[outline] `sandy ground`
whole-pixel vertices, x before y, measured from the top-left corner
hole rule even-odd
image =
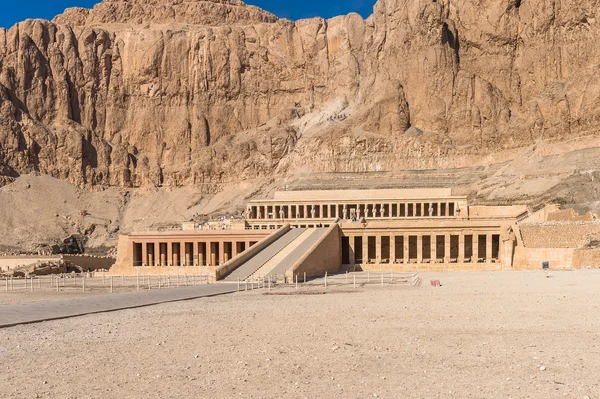
[[[542,272],[422,274],[423,284],[418,287],[391,287],[335,288],[320,296],[268,296],[256,291],[18,327],[0,330],[0,398],[145,398],[149,397],[252,398],[600,398],[600,270],[554,273],[547,279]],[[435,289],[424,283],[438,277],[444,286]]]

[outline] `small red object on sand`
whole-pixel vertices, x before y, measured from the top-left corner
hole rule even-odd
[[[440,280],[430,280],[430,283],[432,287],[441,287],[441,285]]]

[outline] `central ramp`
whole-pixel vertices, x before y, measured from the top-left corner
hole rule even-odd
[[[284,276],[288,270],[294,266],[302,257],[310,251],[317,242],[327,234],[328,230],[327,228],[312,229],[309,235],[296,246],[268,273],[268,275],[277,276]]]
[[[315,229],[306,229],[300,236],[281,251],[250,276],[248,277],[251,278],[272,275],[274,275],[274,271],[281,263],[285,261],[288,256],[294,252],[298,247],[303,246],[302,244],[315,232]]]
[[[307,229],[292,229],[263,250],[238,267],[225,277],[223,281],[242,281],[248,278],[266,263],[279,253],[291,243],[304,233]]]

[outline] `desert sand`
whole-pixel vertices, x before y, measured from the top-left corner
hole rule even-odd
[[[148,397],[247,398],[373,398],[594,398],[600,396],[600,271],[587,270],[574,272],[552,272],[549,279],[541,272],[421,274],[423,285],[415,287],[335,287],[323,295],[301,296],[267,296],[261,291],[244,292],[223,296],[11,328],[0,330],[0,355],[3,360],[0,398],[144,398]],[[429,279],[441,279],[441,288],[429,287]]]

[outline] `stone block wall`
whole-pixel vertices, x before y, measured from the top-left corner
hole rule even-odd
[[[520,230],[523,243],[526,248],[581,248],[587,245],[592,241],[600,239],[600,222],[541,222],[539,223],[523,223],[518,226]]]
[[[579,215],[572,209],[565,210],[561,210],[554,212],[548,214],[547,219],[549,221],[555,221],[590,222],[594,221],[593,215],[589,212],[583,215]]]
[[[578,250],[574,252],[573,259],[573,268],[577,269],[592,268],[600,268],[600,249],[590,249],[588,250]]]

